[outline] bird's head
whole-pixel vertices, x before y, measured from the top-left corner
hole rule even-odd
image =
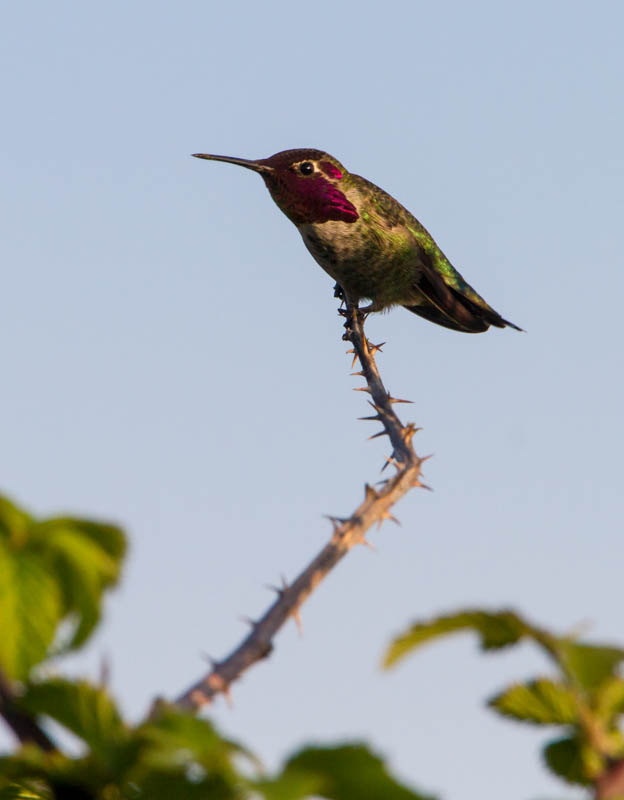
[[[323,151],[312,149],[293,149],[280,152],[268,158],[255,160],[208,154],[193,154],[199,158],[236,164],[259,173],[262,177],[277,205],[290,220],[297,225],[326,222],[331,220],[353,223],[358,219],[358,212],[342,190],[348,183],[349,174],[338,160]]]

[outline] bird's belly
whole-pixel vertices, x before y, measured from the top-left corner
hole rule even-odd
[[[405,248],[393,247],[391,243],[369,228],[357,223],[351,224],[330,221],[320,224],[302,225],[299,229],[307,248],[320,266],[343,287],[352,301],[357,302],[361,298],[369,298],[379,309],[392,305],[411,302],[414,295],[417,271],[406,257]]]

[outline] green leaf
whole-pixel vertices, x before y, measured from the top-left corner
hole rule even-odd
[[[210,723],[162,704],[153,719],[130,731],[123,725],[114,706],[104,691],[80,682],[74,685],[67,681],[56,680],[30,687],[21,704],[32,714],[43,714],[54,719],[85,741],[92,748],[84,757],[71,759],[58,752],[46,753],[33,746],[22,748],[15,757],[0,759],[0,775],[13,781],[44,780],[60,796],[91,797],[109,800],[146,797],[150,800],[170,800],[176,798],[187,800],[241,800],[249,797],[250,780],[239,772],[242,758],[250,758],[243,748],[221,737]]]
[[[235,756],[253,759],[249,752],[236,743],[221,736],[210,722],[192,714],[161,703],[154,719],[137,729],[137,735],[144,744],[141,762],[162,769],[185,767],[192,763],[200,765],[204,770],[226,773],[232,776],[234,772],[232,763]]]
[[[128,738],[128,732],[112,700],[103,688],[95,687],[85,681],[71,681],[58,678],[35,684],[30,684],[25,694],[19,701],[19,706],[31,714],[48,716],[65,727],[89,745],[93,753],[109,755],[111,748],[115,749]]]
[[[624,679],[618,677],[614,677],[604,681],[594,694],[593,705],[596,715],[608,724],[615,722],[616,718],[620,715],[624,713]]]
[[[111,744],[110,737],[119,736],[119,723],[114,712],[112,725],[103,725],[93,736],[91,713],[76,714],[75,710],[64,716],[55,708],[66,686],[51,700],[51,687],[47,687],[48,693],[39,697],[38,708],[52,706],[53,716],[84,739],[95,743],[97,750],[82,758],[71,759],[58,752],[46,753],[33,746],[24,747],[14,758],[0,758],[0,775],[21,785],[43,780],[60,797],[66,796],[115,800],[146,797],[150,800],[248,800],[261,797],[267,800],[302,800],[319,795],[329,800],[431,800],[401,784],[389,775],[382,760],[361,745],[307,748],[291,758],[280,775],[272,779],[255,780],[250,765],[241,763],[241,757],[249,759],[249,754],[236,744],[220,736],[210,723],[162,704],[152,720],[129,732],[124,729],[120,735],[134,746],[133,758],[120,767],[106,761],[106,750],[102,743]],[[82,705],[92,706],[93,691],[86,691],[91,698]],[[43,790],[41,798],[36,795],[32,800],[50,800]],[[76,703],[70,692],[69,705],[75,708]],[[34,702],[35,694],[29,692],[29,701]]]
[[[78,620],[75,632],[68,646],[74,648],[83,644],[99,620],[101,597],[104,590],[114,585],[119,579],[122,561],[125,550],[125,538],[120,529],[114,526],[65,517],[46,520],[34,526],[31,533],[33,544],[43,546],[54,563],[54,568],[64,592],[66,610],[74,615]]]
[[[37,521],[6,498],[0,495],[0,617],[3,627],[0,643],[0,665],[11,678],[25,679],[33,666],[48,656],[62,622],[74,622],[72,636],[64,647],[77,647],[85,641],[99,620],[102,592],[117,582],[125,549],[125,537],[119,528],[86,520],[63,517]]]
[[[15,553],[13,547],[4,540],[0,540],[0,618],[2,622],[2,634],[0,638],[0,666],[7,676],[14,679],[25,679],[33,665],[43,660],[54,637],[57,627],[62,617],[63,608],[60,587],[42,560],[36,554],[22,548]]]
[[[468,610],[449,615],[438,616],[428,621],[414,623],[406,632],[395,638],[386,652],[383,666],[390,667],[410,652],[433,639],[463,630],[472,630],[479,634],[481,647],[485,650],[499,649],[514,644],[525,635],[544,636],[543,632],[527,623],[518,615],[511,611],[491,612],[480,610]]]
[[[135,730],[135,740],[141,744],[135,762],[126,774],[126,781],[141,788],[144,796],[156,800],[168,800],[174,796],[191,800],[209,798],[243,798],[242,787],[249,783],[239,774],[238,765],[242,758],[255,764],[250,754],[239,745],[221,736],[208,721],[161,702],[151,720]]]
[[[14,546],[17,546],[27,538],[32,519],[26,512],[19,508],[6,497],[0,495],[0,540],[3,538]]]
[[[383,761],[364,745],[358,744],[351,744],[332,747],[308,747],[289,759],[283,771],[283,776],[291,779],[298,776],[318,781],[317,793],[328,800],[377,800],[382,797],[386,800],[432,800],[399,783],[390,776]],[[266,795],[273,800],[273,795]]]
[[[578,720],[577,702],[573,691],[562,683],[545,679],[541,679],[524,684],[515,685],[491,699],[489,705],[503,715],[509,717],[536,724],[576,724]]]
[[[85,769],[85,759],[71,759],[59,752],[47,753],[32,745],[25,745],[15,756],[0,758],[0,775],[24,786],[42,786],[40,792],[44,798],[61,797],[70,795],[57,795],[51,791],[52,787],[70,787],[80,789],[90,786],[97,786],[97,782],[102,783],[100,776],[91,768]],[[83,795],[76,794],[71,796],[78,797]]]
[[[248,793],[244,793],[239,782],[233,781],[219,774],[213,774],[205,775],[190,768],[185,773],[181,771],[177,773],[163,772],[156,770],[149,772],[139,784],[135,784],[140,791],[135,797],[147,800],[243,800],[251,797]]]
[[[112,584],[118,579],[120,563],[126,553],[127,545],[126,538],[119,527],[112,525],[80,518],[64,517],[56,517],[41,521],[32,525],[31,537],[47,543],[54,548],[58,537],[62,534],[72,535],[91,542],[110,557],[110,567],[106,567],[103,571],[102,580],[107,585]]]
[[[569,782],[582,785],[590,785],[604,768],[604,762],[599,753],[586,744],[582,743],[575,737],[567,737],[550,743],[543,749],[543,755],[547,765],[553,773]]]
[[[258,781],[254,782],[253,786],[265,800],[306,800],[312,796],[317,797],[321,792],[323,784],[323,777],[313,772],[298,771],[294,770],[283,774],[276,778]]]
[[[616,675],[617,668],[624,659],[624,650],[608,646],[589,645],[561,639],[557,644],[560,661],[565,671],[579,683],[582,687],[590,690],[596,688],[604,681]]]
[[[42,787],[39,791],[29,787],[25,784],[20,784],[12,783],[0,789],[0,800],[51,800],[51,795]]]

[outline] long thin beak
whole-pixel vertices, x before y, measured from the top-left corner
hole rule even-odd
[[[257,161],[233,157],[209,154],[204,154],[198,153],[193,155],[193,157],[210,160],[218,161],[235,164],[249,169],[259,173],[269,173],[274,171],[272,167]]]

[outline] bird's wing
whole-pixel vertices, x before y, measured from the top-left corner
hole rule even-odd
[[[509,326],[522,331],[518,326],[504,319],[465,281],[463,277],[452,265],[425,229],[417,223],[418,227],[408,227],[418,246],[420,267],[416,287],[426,302],[412,306],[406,306],[409,310],[437,323],[457,330],[476,333],[486,331],[490,325],[502,328]]]
[[[413,305],[405,306],[409,310],[433,322],[455,330],[474,333],[482,332],[488,329],[489,323],[473,312],[463,298],[448,287],[439,276],[428,273],[422,273],[419,278],[416,287],[424,302]]]

